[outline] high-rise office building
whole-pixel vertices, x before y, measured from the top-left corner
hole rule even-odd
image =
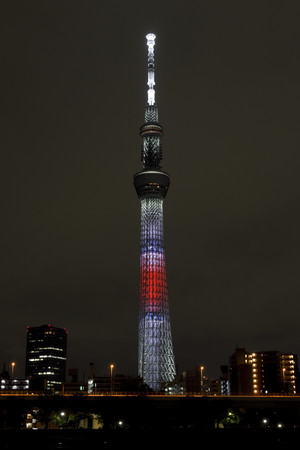
[[[298,359],[296,354],[284,353],[277,351],[258,351],[249,353],[244,349],[238,348],[230,358],[230,376],[231,394],[265,395],[268,394],[296,394],[297,390]]]
[[[32,387],[43,388],[49,390],[61,390],[63,384],[65,380],[67,349],[67,332],[65,329],[57,328],[51,325],[42,325],[38,327],[27,327],[26,365],[25,370],[25,374],[31,381]]]
[[[142,138],[142,147],[141,158],[143,166],[142,170],[134,175],[134,184],[141,203],[140,267],[139,312],[139,348],[138,361],[139,375],[148,386],[156,391],[160,390],[163,383],[173,381],[175,377],[175,368],[169,310],[168,294],[165,259],[163,220],[163,205],[170,183],[169,175],[163,171],[160,164],[162,159],[162,147],[161,142],[162,128],[158,121],[158,109],[155,103],[154,56],[155,34],[146,35],[148,50],[148,102],[145,109],[145,123],[140,129],[140,134]]]

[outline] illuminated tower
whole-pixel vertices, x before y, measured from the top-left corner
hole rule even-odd
[[[145,110],[145,123],[140,129],[140,134],[142,138],[142,147],[141,158],[143,165],[142,170],[134,175],[134,184],[141,203],[140,269],[139,310],[139,345],[138,364],[139,374],[145,383],[156,391],[160,390],[162,383],[174,380],[175,374],[175,368],[169,312],[168,294],[165,261],[163,221],[163,204],[170,182],[169,175],[161,169],[162,149],[161,142],[162,128],[158,122],[158,109],[155,103],[154,56],[155,34],[147,34],[148,58],[148,100]]]

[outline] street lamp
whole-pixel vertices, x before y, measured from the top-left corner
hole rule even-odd
[[[268,420],[269,419],[264,418],[262,421],[265,427],[266,425],[267,427]]]
[[[201,393],[202,395],[203,389],[203,374],[204,366],[201,366],[200,369],[200,375],[201,379],[200,380],[200,385]]]
[[[112,364],[110,365],[111,377],[111,394],[113,391],[113,374],[114,364]]]
[[[15,364],[15,362],[12,362],[11,365],[11,376],[13,379]]]
[[[286,369],[284,368],[282,369],[283,375],[283,391],[285,394],[285,373]]]

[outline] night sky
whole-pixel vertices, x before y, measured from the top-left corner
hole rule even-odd
[[[300,287],[299,278],[300,182],[299,115],[300,93],[300,4],[298,0],[278,1],[205,0],[161,1],[86,0],[18,1],[2,0],[0,6],[1,166],[1,303],[0,364],[16,361],[15,375],[24,376],[26,327],[49,324],[68,329],[68,368],[78,367],[80,376],[87,378],[90,362],[94,362],[97,375],[109,374],[109,364],[113,362],[118,373],[137,374],[139,250],[140,205],[133,184],[133,174],[141,169],[139,127],[143,124],[147,85],[147,60],[146,33],[155,32],[156,95],[160,122],[164,129],[163,146],[163,167],[171,176],[171,185],[165,203],[165,239],[170,308],[175,358],[180,372],[204,364],[207,375],[218,376],[220,365],[228,363],[228,357],[238,345],[249,350],[275,350],[300,353]]]

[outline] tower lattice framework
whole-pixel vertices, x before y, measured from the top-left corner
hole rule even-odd
[[[145,122],[140,131],[142,142],[141,158],[144,168],[134,176],[134,184],[141,203],[140,269],[139,308],[139,331],[138,366],[139,374],[145,383],[155,391],[160,390],[163,383],[173,381],[175,377],[175,366],[171,331],[166,270],[165,257],[163,218],[163,205],[170,183],[169,175],[161,169],[162,150],[161,139],[163,130],[158,121],[158,109],[155,103],[154,56],[155,34],[147,34],[148,56],[148,101],[145,111]]]

